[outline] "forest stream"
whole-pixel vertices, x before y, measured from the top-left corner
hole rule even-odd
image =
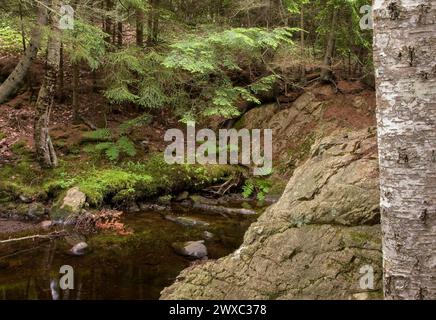
[[[53,240],[38,242],[31,240],[0,244],[0,299],[154,299],[159,298],[161,290],[173,283],[180,271],[194,263],[203,261],[178,254],[174,248],[175,244],[190,241],[203,241],[207,249],[208,259],[217,259],[229,254],[239,247],[243,240],[243,235],[251,223],[257,218],[253,215],[244,215],[206,214],[200,210],[178,206],[162,211],[144,211],[122,215],[121,221],[130,232],[123,236],[106,232],[85,236],[69,232],[67,236]],[[74,270],[75,290],[59,290],[59,279],[63,276],[59,272],[62,265],[71,265]],[[69,251],[73,244],[85,240],[90,247],[86,254],[79,256],[72,255]],[[171,218],[182,218],[181,221],[196,222],[194,226],[176,222]],[[228,207],[255,205],[248,202],[228,204]],[[23,232],[16,234],[0,235],[4,239],[22,236]],[[257,208],[258,213],[264,208]]]

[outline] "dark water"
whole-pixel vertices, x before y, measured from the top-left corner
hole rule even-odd
[[[192,217],[209,223],[209,227],[185,227],[164,219],[162,214],[154,212],[146,212],[125,215],[122,222],[134,232],[130,235],[122,236],[107,233],[90,236],[86,239],[91,251],[87,254],[79,257],[66,254],[71,245],[65,239],[43,242],[28,241],[0,246],[0,299],[52,299],[57,296],[61,299],[157,299],[162,289],[172,283],[179,272],[190,265],[194,261],[176,254],[171,247],[172,242],[202,240],[204,231],[212,232],[215,236],[210,240],[205,241],[210,259],[215,259],[233,252],[241,243],[246,230],[256,217],[226,217],[218,215],[207,215],[197,212],[178,209],[169,213]],[[63,291],[58,289],[59,278],[63,275],[58,271],[62,265],[71,265],[74,270],[74,290]]]

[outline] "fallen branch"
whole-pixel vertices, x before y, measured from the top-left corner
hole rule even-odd
[[[66,234],[64,230],[60,231],[57,231],[46,235],[42,235],[36,234],[38,235],[25,236],[27,237],[13,238],[9,239],[0,241],[0,244],[22,241],[27,240],[32,240],[41,239],[50,240],[61,237],[65,236],[65,234]]]
[[[91,122],[87,119],[81,115],[79,115],[79,119],[87,126],[92,130],[96,130],[99,128],[96,126]]]

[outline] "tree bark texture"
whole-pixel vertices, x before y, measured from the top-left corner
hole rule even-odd
[[[373,9],[374,19],[374,60],[376,71],[378,134],[379,146],[384,268],[384,287],[386,299],[436,299],[436,58],[436,0],[375,0]]]
[[[335,42],[336,36],[336,26],[337,22],[338,10],[337,8],[333,8],[331,27],[328,35],[326,51],[324,59],[323,66],[321,72],[321,78],[320,76],[321,81],[328,82],[332,80],[332,72],[331,68]]]
[[[43,167],[53,167],[57,166],[57,158],[49,133],[49,126],[50,116],[55,94],[57,78],[60,61],[60,50],[61,42],[60,31],[58,27],[59,22],[60,4],[59,0],[51,0],[51,6],[52,11],[49,18],[50,24],[50,34],[48,40],[46,69],[43,83],[40,89],[36,104],[34,128],[34,138],[36,154],[38,159]]]

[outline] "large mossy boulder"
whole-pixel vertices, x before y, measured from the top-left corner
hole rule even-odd
[[[63,220],[71,216],[75,216],[80,214],[86,202],[86,195],[77,187],[73,187],[68,190],[64,193],[62,193],[58,200],[53,206],[51,210],[51,218],[55,220]]]
[[[295,170],[281,199],[267,210],[249,229],[240,248],[229,256],[184,270],[173,285],[162,291],[161,299],[365,299],[381,298],[381,277],[382,273],[381,234],[379,222],[379,194],[376,137],[373,128],[356,132],[342,131],[316,142],[310,150],[310,158]],[[368,266],[374,269],[374,288],[362,288],[360,270]]]

